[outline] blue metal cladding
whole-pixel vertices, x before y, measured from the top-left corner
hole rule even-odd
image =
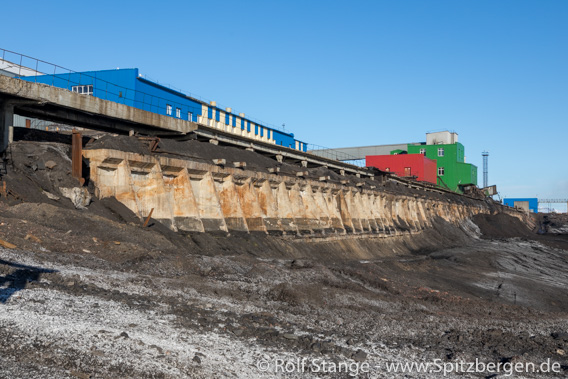
[[[36,82],[66,89],[72,92],[73,86],[84,85],[93,85],[93,96],[103,99],[131,106],[134,106],[136,89],[135,84],[135,79],[138,75],[138,69],[124,69],[122,70],[114,70],[92,71],[77,73],[70,73],[51,75],[32,76],[20,77],[20,79],[32,82]]]
[[[182,119],[197,122],[198,116],[204,116],[202,112],[202,106],[207,105],[207,117],[220,122],[220,114],[218,108],[205,104],[184,94],[140,77],[138,68],[127,69],[105,70],[49,75],[19,77],[23,80],[41,83],[66,89],[71,91],[75,85],[93,85],[93,96],[106,100],[112,101],[162,115],[167,115],[167,104],[173,108],[170,116],[176,117],[176,108],[180,109]],[[295,149],[296,141],[292,133],[286,133],[266,127],[266,134],[268,138],[274,139],[277,145]],[[236,127],[238,122],[235,115],[225,113],[224,123]],[[241,129],[251,133],[251,121],[241,118]],[[254,124],[254,134],[263,137],[265,133],[264,127]],[[304,143],[300,148],[303,151],[307,151],[307,147]],[[215,117],[212,116],[215,109]]]
[[[291,148],[295,148],[295,139],[291,136],[288,134],[275,130],[273,130],[273,138],[276,142],[276,144],[282,146]]]
[[[175,111],[178,107],[181,111],[181,119],[187,119],[190,112],[194,118],[202,113],[202,108],[201,103],[191,99],[180,93],[163,87],[145,79],[141,78],[137,78],[136,83],[136,100],[135,107],[141,109],[155,113],[167,115],[166,108],[169,103]],[[172,116],[176,117],[176,112],[172,111]]]
[[[530,210],[535,213],[538,213],[538,198],[505,198],[504,200],[503,198],[503,203],[508,206],[513,207],[515,202],[528,202]]]

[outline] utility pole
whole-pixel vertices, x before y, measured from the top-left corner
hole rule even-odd
[[[485,152],[482,152],[483,162],[483,188],[487,188],[488,186],[488,158],[489,154],[487,151],[483,151]]]

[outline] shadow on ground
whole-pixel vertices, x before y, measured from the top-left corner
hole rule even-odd
[[[35,281],[39,281],[41,274],[46,273],[53,273],[57,271],[39,267],[25,265],[0,259],[0,265],[11,267],[16,269],[16,270],[6,275],[0,277],[0,303],[5,304],[11,296],[27,287],[28,283]]]

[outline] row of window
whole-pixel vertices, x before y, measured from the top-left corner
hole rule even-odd
[[[438,148],[438,155],[439,157],[443,157],[444,155],[444,148]],[[422,148],[420,150],[420,154],[425,155],[426,153],[426,149]]]
[[[271,137],[271,131],[262,127],[258,125],[255,125],[255,132],[254,130],[255,135],[260,135],[260,137],[263,137],[266,130],[266,134],[269,139],[273,137],[273,133]],[[173,107],[169,104],[167,104],[166,107],[166,114],[171,116],[173,111]],[[181,108],[176,108],[176,113],[175,117],[177,118],[181,118]],[[191,121],[193,120],[193,114],[190,112],[188,112],[188,120]],[[300,145],[300,149],[303,148],[303,144],[301,142]],[[296,147],[298,150],[298,142],[296,142]],[[228,120],[225,124],[229,125]],[[236,126],[234,122],[232,126]],[[249,130],[250,132],[250,126],[249,128],[248,132]],[[244,119],[243,122],[245,122]],[[244,130],[244,125],[243,128]]]
[[[173,111],[173,107],[171,105],[167,104],[166,107],[166,114],[171,116]],[[176,106],[176,113],[175,117],[177,118],[181,118],[181,108],[177,108]],[[188,112],[188,120],[191,121],[193,120],[193,116],[192,112]]]
[[[437,175],[440,176],[444,176],[444,167],[438,167],[437,171]],[[409,167],[405,167],[404,172],[405,170],[405,176],[410,176],[411,174],[411,168]],[[390,167],[386,167],[383,171],[390,172]]]
[[[76,86],[72,86],[72,92],[88,95],[93,95],[93,85],[80,85]]]

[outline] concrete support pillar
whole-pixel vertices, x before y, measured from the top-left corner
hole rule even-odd
[[[345,202],[347,206],[347,209],[351,217],[352,223],[354,228],[354,232],[358,232],[359,233],[364,231],[364,229],[361,220],[361,216],[359,212],[355,203],[353,191],[349,188],[343,192],[345,192]]]
[[[345,190],[340,190],[336,196],[337,202],[341,217],[346,233],[355,233],[355,226],[347,204]],[[350,190],[348,188],[347,193],[350,193]]]
[[[254,183],[257,191],[259,205],[261,210],[264,215],[264,225],[268,233],[276,233],[284,231],[279,215],[279,209],[272,185],[277,186],[276,182],[272,184],[267,180],[260,183]]]
[[[222,211],[228,230],[248,232],[249,230],[240,203],[238,194],[232,176],[229,176],[220,181],[215,181],[215,183]]]
[[[114,174],[111,176],[114,181],[114,193],[107,196],[115,196],[118,200],[124,204],[132,211],[142,219],[141,211],[139,208],[136,196],[133,188],[132,179],[130,173],[130,168],[126,159],[124,159],[121,164],[118,165]],[[99,179],[105,176],[108,178],[107,167],[101,167],[99,174]],[[102,197],[107,197],[103,195]]]
[[[252,180],[250,178],[241,184],[236,184],[236,188],[241,206],[249,231],[254,231],[267,232],[267,230],[264,221],[264,215],[260,205],[255,186],[252,184]]]
[[[163,174],[165,188],[170,197],[173,204],[173,217],[176,228],[180,230],[192,232],[204,232],[205,230],[199,216],[198,206],[196,202],[187,170],[186,168],[172,175],[167,174]]]
[[[420,229],[416,215],[414,211],[413,204],[414,199],[413,198],[409,198],[404,201],[405,207],[405,211],[407,215],[407,222],[411,228],[411,231],[416,231],[420,230]]]
[[[171,201],[171,197],[167,195],[164,184],[159,164],[153,163],[127,160],[130,171],[132,190],[136,200],[140,218],[146,218],[152,210],[152,218],[158,220],[172,229],[176,230],[173,224],[173,205]]]
[[[200,218],[203,224],[205,231],[222,231],[229,232],[221,209],[220,203],[211,172],[207,172],[201,177],[191,177],[191,186],[198,206]]]
[[[312,219],[310,214],[308,214],[308,208],[305,204],[307,201],[301,194],[300,188],[298,184],[295,184],[288,188],[288,193],[294,216],[295,222],[297,226],[300,233],[305,234],[310,234],[313,232],[312,227]]]
[[[330,216],[331,226],[335,232],[338,232],[342,234],[346,234],[346,229],[343,223],[340,208],[339,193],[342,191],[338,189],[330,189],[321,192],[324,199],[328,209]]]
[[[386,205],[387,207],[387,211],[390,215],[390,219],[392,230],[394,235],[399,235],[403,229],[399,226],[402,220],[398,215],[397,210],[397,203],[394,196],[390,195],[389,194]]]
[[[14,106],[7,102],[0,102],[0,154],[4,153],[8,146],[12,141],[11,128],[13,127],[14,115]]]
[[[328,219],[326,211],[319,207],[316,200],[317,196],[312,187],[309,183],[304,186],[300,188],[299,194],[304,207],[309,228],[314,231],[318,231],[323,233],[324,229],[326,228]]]
[[[332,221],[333,215],[329,209],[321,188],[312,188],[315,206],[319,215],[320,226],[324,233],[330,233],[334,232],[332,225]]]
[[[370,226],[371,232],[378,233],[380,229],[376,221],[373,210],[373,198],[372,194],[362,193],[361,195],[361,199],[363,210]]]
[[[276,189],[274,189],[277,204],[278,214],[282,226],[282,230],[286,232],[299,232],[296,222],[295,218],[297,215],[294,210],[294,206],[290,198],[290,195],[285,182],[281,182]]]
[[[368,213],[366,207],[363,203],[362,194],[359,192],[355,192],[353,198],[354,205],[357,211],[360,216],[360,220],[363,232],[371,232],[373,231],[371,227]]]
[[[368,194],[369,202],[369,209],[377,227],[377,232],[382,235],[386,234],[385,233],[385,226],[382,217],[382,208],[380,204],[380,198],[378,194]]]

